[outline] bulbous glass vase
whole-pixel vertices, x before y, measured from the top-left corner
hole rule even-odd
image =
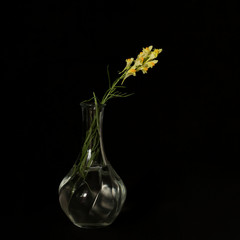
[[[81,151],[75,163],[69,173],[62,180],[59,187],[59,200],[62,209],[71,221],[77,226],[83,228],[94,228],[108,226],[113,222],[120,212],[126,198],[126,187],[107,159],[105,153],[103,143],[102,132],[104,109],[105,105],[98,105],[86,103],[81,103],[83,126],[83,142]]]

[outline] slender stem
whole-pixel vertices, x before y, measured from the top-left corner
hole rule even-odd
[[[125,75],[125,71],[119,78],[115,80],[110,89],[109,88],[107,92],[105,93],[108,93],[104,95],[102,99],[101,104],[105,104],[111,97],[112,93],[116,90],[116,86],[119,82]]]
[[[86,177],[87,173],[95,158],[96,158],[100,151],[99,150],[100,143],[99,136],[99,127],[98,118],[97,116],[98,112],[97,110],[92,120],[92,122],[87,132],[86,133],[85,141],[84,142],[81,150],[81,154],[79,156],[78,161],[75,165],[76,170],[78,170],[81,176],[84,178]]]
[[[100,137],[99,115],[99,107],[98,100],[94,92],[93,91],[93,96],[94,97],[90,98],[94,100],[95,108],[95,113],[90,126],[86,134],[86,136],[82,149],[78,164],[77,163],[76,167],[81,175],[84,179],[87,175],[88,171],[92,164],[94,160],[100,152],[99,148],[103,145],[100,141]],[[114,81],[112,85],[111,86],[109,71],[108,74],[109,84],[109,88],[105,93],[102,99],[101,104],[105,104],[108,100],[114,97],[126,97],[132,95],[130,94],[121,94],[120,92],[116,92],[116,89],[121,86],[117,86],[121,79],[125,78],[126,71],[124,71],[122,75]],[[91,151],[89,154],[90,146],[91,147]]]

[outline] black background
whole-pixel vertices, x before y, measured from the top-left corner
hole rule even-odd
[[[41,1],[26,1],[18,4],[17,9],[10,18],[15,28],[10,31],[14,33],[10,47],[4,50],[8,64],[5,70],[5,78],[17,90],[13,92],[15,104],[13,110],[17,127],[12,144],[17,143],[18,148],[13,154],[16,171],[18,191],[12,201],[13,213],[5,212],[11,223],[14,217],[24,232],[24,236],[31,238],[39,236],[55,239],[93,239],[97,237],[101,239],[138,239],[142,236],[146,239],[239,239],[240,209],[240,172],[238,167],[239,155],[239,57],[236,50],[239,43],[239,24],[236,4],[231,1],[202,1],[193,0],[180,2],[156,1],[147,2],[131,1],[49,1],[45,3]],[[108,87],[106,68],[110,64],[110,72],[113,79],[117,76],[117,72],[124,68],[126,58],[136,57],[142,48],[151,45],[164,50],[158,57],[159,63],[145,75],[139,74],[126,80],[126,84],[130,92],[136,92],[133,97],[110,101],[105,109],[104,128],[105,150],[108,158],[127,186],[128,192],[127,200],[122,212],[116,221],[108,228],[96,230],[82,230],[72,225],[60,208],[58,201],[58,185],[73,164],[80,149],[81,131],[81,115],[80,102],[91,97],[93,90],[100,97]]]

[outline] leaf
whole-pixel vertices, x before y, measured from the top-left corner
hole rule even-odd
[[[81,103],[89,102],[93,99],[95,98],[93,97],[87,100],[82,101]]]
[[[109,70],[109,65],[107,65],[107,74],[108,78],[109,88],[111,88],[111,80]]]

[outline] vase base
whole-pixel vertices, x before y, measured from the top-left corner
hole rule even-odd
[[[108,227],[110,225],[109,223],[97,224],[87,224],[79,223],[81,224],[75,223],[74,224],[74,225],[80,228],[85,229],[96,229]]]

